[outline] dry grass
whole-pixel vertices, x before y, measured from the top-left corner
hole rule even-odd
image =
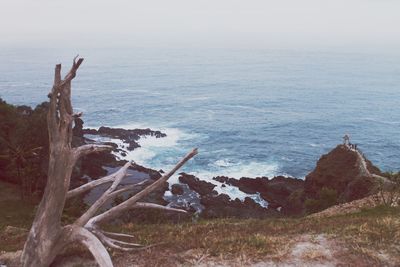
[[[20,200],[19,195],[19,190],[17,186],[8,183],[0,182],[0,193],[1,197],[0,202],[0,251],[15,251],[21,248],[26,238],[26,229],[28,229],[33,219],[35,210],[35,205],[29,202]],[[11,232],[7,230],[8,226],[18,227]],[[17,230],[21,227],[20,231]]]
[[[124,232],[134,234],[142,244],[155,244],[162,243],[152,251],[168,251],[178,255],[187,251],[199,251],[209,257],[225,258],[225,259],[242,257],[251,259],[255,261],[267,258],[276,261],[284,260],[286,255],[292,250],[294,244],[298,243],[298,237],[305,235],[324,235],[338,243],[338,247],[348,248],[345,256],[360,258],[372,264],[387,260],[400,264],[400,209],[394,208],[375,207],[376,208],[349,215],[321,218],[247,220],[225,219],[206,221],[202,221],[197,224],[165,224],[139,225],[129,224],[119,227],[110,227],[110,230],[120,230]],[[326,257],[319,252],[309,252],[305,257],[310,260],[318,260]]]
[[[251,262],[270,260],[274,262],[281,262],[286,260],[303,236],[325,236],[330,243],[337,244],[338,249],[347,248],[340,257],[348,259],[355,259],[356,265],[361,261],[373,265],[380,265],[390,263],[395,266],[400,264],[400,208],[389,208],[380,206],[356,213],[329,217],[307,218],[290,218],[282,219],[274,218],[262,220],[256,219],[241,220],[237,219],[223,219],[199,221],[198,223],[164,224],[127,224],[120,226],[112,225],[106,227],[110,230],[133,234],[141,244],[159,244],[149,249],[134,253],[123,254],[111,252],[117,266],[123,266],[127,263],[151,266],[197,265],[209,261],[224,261],[231,265],[247,265]],[[22,248],[27,234],[23,231],[16,234],[6,230],[9,225],[28,229],[33,218],[34,210],[34,205],[15,200],[0,200],[0,251],[15,251]],[[319,251],[307,251],[301,255],[307,261],[322,261],[326,256]],[[80,255],[86,258],[90,257],[89,253],[83,252],[79,246],[68,250],[65,256]],[[318,242],[311,239],[311,243]]]

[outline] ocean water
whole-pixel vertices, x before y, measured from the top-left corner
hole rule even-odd
[[[200,153],[182,169],[205,179],[218,175],[237,177],[272,176],[282,174],[302,178],[314,168],[319,157],[340,143],[344,134],[349,132],[353,143],[357,143],[366,156],[384,171],[400,170],[400,54],[383,51],[365,53],[356,51],[336,50],[219,49],[152,49],[148,48],[98,49],[83,49],[79,51],[64,49],[44,49],[8,48],[0,50],[0,97],[13,104],[35,105],[45,100],[52,84],[54,64],[61,62],[66,72],[69,68],[73,56],[79,52],[85,59],[73,84],[73,103],[75,110],[84,112],[85,127],[108,126],[130,128],[150,128],[166,132],[168,136],[161,139],[149,138],[140,140],[142,147],[127,156],[139,163],[153,168],[166,170],[194,147],[198,147]]]

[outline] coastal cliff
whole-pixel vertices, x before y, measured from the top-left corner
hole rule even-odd
[[[204,217],[217,214],[236,217],[255,217],[277,215],[301,215],[307,212],[315,212],[333,205],[363,198],[376,192],[379,176],[383,179],[381,171],[359,152],[344,145],[339,145],[319,159],[314,170],[307,175],[304,180],[290,177],[277,176],[270,179],[266,177],[249,178],[245,177],[238,179],[220,176],[214,177],[213,180],[220,182],[223,187],[230,186],[235,188],[246,194],[258,194],[260,198],[269,204],[260,210],[260,206],[254,206],[254,200],[247,198],[238,205],[237,200],[226,201],[230,198],[225,194],[218,194],[214,189],[216,185],[188,174],[181,174],[178,180],[200,195],[200,201],[204,206],[205,211]],[[307,210],[307,203],[313,203],[317,206]],[[324,194],[331,194],[330,199],[326,200]]]
[[[349,149],[346,145],[339,145],[327,154],[322,156],[317,163],[316,168],[309,174],[305,177],[305,193],[307,197],[314,198],[318,197],[318,194],[322,188],[329,188],[336,191],[341,202],[348,202],[353,200],[362,198],[372,193],[377,181],[371,174],[382,175],[381,171],[362,155],[363,159],[360,159],[359,152],[353,149]],[[362,161],[365,160],[367,170],[364,170]]]

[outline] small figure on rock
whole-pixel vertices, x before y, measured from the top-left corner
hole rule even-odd
[[[350,138],[349,134],[345,134],[343,138],[344,142],[344,145],[349,147],[350,145]]]

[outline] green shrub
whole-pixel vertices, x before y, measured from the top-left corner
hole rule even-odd
[[[0,179],[20,185],[22,197],[26,196],[30,197],[33,194],[42,191],[46,183],[49,145],[47,130],[47,121],[46,119],[48,107],[48,103],[43,103],[39,105],[34,109],[27,106],[15,106],[8,104],[0,98]]]
[[[307,214],[318,212],[325,209],[330,207],[338,203],[338,197],[337,192],[336,190],[325,187],[323,187],[319,193],[318,195],[318,199],[307,199],[305,202],[306,213],[309,213]]]
[[[309,214],[317,212],[321,210],[320,205],[320,201],[315,199],[306,199],[305,203],[306,213]]]
[[[391,184],[386,183],[386,184],[382,181],[381,180],[378,189],[378,194],[379,202],[385,206],[390,207],[400,205],[400,172],[395,173],[393,172],[388,172],[383,174],[385,175],[383,176],[387,177]]]

